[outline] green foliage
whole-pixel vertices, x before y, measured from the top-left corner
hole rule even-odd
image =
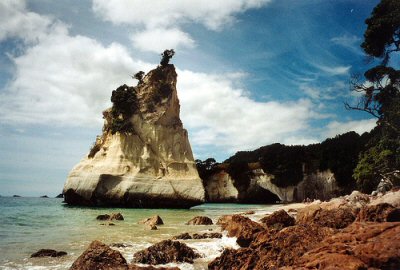
[[[111,112],[112,120],[110,124],[110,129],[113,135],[117,132],[132,132],[133,128],[130,122],[130,117],[137,111],[138,107],[138,102],[136,94],[136,90],[134,87],[130,87],[124,84],[116,89],[117,90],[112,91],[111,101],[113,104]]]
[[[364,34],[364,41],[361,46],[367,54],[376,57],[383,57],[385,62],[387,62],[390,53],[399,50],[400,36],[400,1],[396,0],[382,0],[374,9],[370,17],[365,22],[367,25],[367,29]]]
[[[300,146],[287,146],[279,144],[273,144],[268,148],[264,149],[266,150],[260,160],[261,165],[264,171],[274,175],[273,183],[279,186],[287,186],[296,184],[303,179],[303,164],[307,159],[305,155],[306,147]]]
[[[145,74],[143,71],[140,71],[138,72],[132,77],[138,80],[138,84],[144,83],[143,82],[143,78]]]
[[[159,86],[159,87],[154,88],[153,92],[151,94],[151,99],[155,104],[159,103],[164,99],[168,97],[172,93],[172,89],[170,85],[169,84],[165,82],[161,82]]]
[[[219,170],[217,166],[218,164],[214,158],[209,158],[203,161],[202,161],[198,159],[195,160],[197,169],[200,177],[203,181],[203,182],[209,178],[212,174]]]
[[[162,58],[161,57],[160,65],[163,67],[168,65],[171,58],[174,56],[175,52],[173,49],[169,49],[171,50],[166,50],[161,54]]]
[[[252,171],[250,170],[247,162],[236,161],[231,163],[230,163],[227,171],[233,180],[234,185],[240,193],[245,192],[248,188],[250,184],[251,180],[251,178],[253,175]]]
[[[357,181],[357,185],[359,189],[363,192],[370,193],[375,189],[379,182],[381,176],[381,172],[387,169],[389,164],[387,162],[393,154],[392,150],[383,149],[378,145],[370,148],[364,152],[360,156],[360,160],[357,165],[354,171],[354,177]]]
[[[371,192],[376,187],[383,175],[394,171],[400,169],[400,71],[389,66],[389,58],[392,53],[400,51],[400,1],[396,0],[382,0],[374,9],[370,18],[366,19],[367,29],[364,35],[364,41],[361,46],[368,55],[375,57],[382,58],[382,64],[372,68],[365,72],[364,76],[368,83],[356,81],[353,85],[354,90],[363,94],[362,98],[356,106],[346,106],[350,109],[365,111],[378,118],[377,125],[368,144],[368,148],[360,156],[359,161],[353,175],[357,182],[359,188],[366,192]]]
[[[364,148],[364,146],[369,139],[369,134],[365,134],[361,136],[354,132],[350,132],[331,139],[328,139],[321,143],[307,146],[287,146],[280,144],[274,144],[262,147],[253,151],[242,151],[237,153],[225,161],[225,163],[230,163],[229,170],[234,179],[238,177],[240,182],[244,187],[249,180],[250,173],[249,164],[259,162],[263,170],[268,173],[274,175],[273,183],[281,187],[285,187],[291,185],[295,185],[303,179],[303,174],[315,172],[318,170],[332,170],[338,183],[346,192],[355,186],[355,179],[352,177],[353,171],[356,166],[359,154]]]
[[[352,178],[353,171],[357,164],[359,154],[365,147],[365,145],[369,138],[370,137],[366,134],[360,137],[356,132],[348,132],[348,133],[336,136],[335,138],[325,140],[321,145],[320,160],[320,170],[325,170],[329,169],[333,172],[338,183],[341,187],[346,187],[350,190],[354,188],[355,184],[353,177]]]

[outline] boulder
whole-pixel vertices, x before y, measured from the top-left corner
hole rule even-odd
[[[147,226],[146,224],[146,228],[149,230],[158,230],[158,227],[156,225],[152,224],[148,224]]]
[[[356,219],[358,221],[383,222],[387,221],[389,222],[393,222],[400,221],[400,209],[396,208],[391,205],[387,203],[383,203],[381,204],[373,205],[369,205],[362,208],[358,214],[358,215]]]
[[[395,190],[388,192],[382,196],[379,196],[371,200],[370,205],[375,205],[383,203],[387,203],[397,208],[400,208],[400,190]]]
[[[323,241],[320,246],[308,252],[298,259],[294,269],[304,267],[308,269],[344,269],[348,270],[369,269],[400,269],[400,222],[367,223],[363,222],[355,222],[342,231],[327,238]]]
[[[234,215],[224,215],[220,217],[217,221],[216,225],[220,225],[223,226],[232,220],[232,216]]]
[[[153,216],[149,218],[142,220],[137,223],[142,224],[143,224],[147,225],[151,227],[153,227],[157,225],[163,225],[164,223],[160,216],[156,215],[154,216]]]
[[[289,226],[293,226],[295,223],[295,219],[291,216],[284,210],[282,209],[283,210],[276,211],[270,215],[263,217],[260,221],[260,222],[268,227],[268,229],[279,230]]]
[[[68,254],[64,251],[58,251],[51,249],[40,249],[40,250],[34,253],[30,256],[31,258],[38,257],[59,257],[67,255]]]
[[[223,222],[221,220],[221,226],[223,230],[228,230],[228,237],[236,237],[238,245],[242,247],[246,247],[250,245],[251,241],[256,237],[256,234],[266,229],[258,223],[253,221],[246,217],[239,215],[234,215],[226,218]]]
[[[192,239],[192,236],[188,233],[182,233],[182,234],[172,237],[173,240],[185,240]]]
[[[110,220],[117,220],[121,221],[125,219],[124,218],[122,214],[120,213],[112,213],[110,217]]]
[[[199,239],[216,238],[222,238],[222,234],[220,233],[215,232],[213,233],[206,233],[200,234],[194,233],[192,237],[194,239]]]
[[[96,140],[92,149],[70,172],[65,183],[63,190],[65,202],[71,205],[106,206],[160,208],[189,208],[204,202],[205,194],[204,187],[197,171],[195,162],[188,138],[188,132],[184,128],[180,118],[180,106],[176,88],[177,80],[176,68],[171,64],[159,66],[146,74],[137,86],[122,85],[113,93],[130,93],[135,102],[128,114],[121,112],[118,116],[111,107],[103,112],[104,121],[103,132]]]
[[[111,215],[107,214],[98,215],[96,218],[98,220],[104,221],[108,220],[112,221],[110,220],[120,220],[120,221],[124,220],[124,219],[121,213],[112,213]]]
[[[71,266],[70,270],[90,270],[94,269],[103,270],[128,270],[128,265],[124,257],[117,251],[112,249],[108,246],[97,240],[92,242],[89,246],[75,261]]]
[[[344,228],[351,224],[355,219],[356,217],[352,208],[347,207],[343,207],[328,209],[321,208],[319,205],[310,205],[298,211],[296,219],[298,224],[307,224],[314,223],[323,226],[338,229]]]
[[[105,221],[105,220],[109,220],[110,219],[110,215],[106,214],[101,214],[103,215],[99,215],[95,218],[98,220]]]
[[[144,266],[130,265],[129,268],[129,270],[180,270],[180,268],[176,267],[156,267],[158,268],[151,266]]]
[[[186,225],[213,225],[213,224],[212,220],[208,217],[204,216],[196,216],[187,222]]]
[[[225,249],[221,255],[208,264],[208,270],[224,270],[228,269],[231,270],[235,270],[254,269],[254,263],[257,259],[254,250],[247,248],[241,248],[237,250],[229,248]]]
[[[113,243],[109,245],[112,247],[121,248],[132,247],[132,245],[124,243]]]
[[[177,241],[168,240],[164,240],[164,241],[157,243],[144,250],[137,252],[133,255],[133,263],[138,263],[149,264],[153,265],[170,263],[175,262],[182,262],[193,263],[193,260],[201,256],[191,248],[185,244]]]
[[[280,267],[292,265],[298,257],[302,256],[305,252],[318,246],[324,238],[332,234],[334,230],[330,228],[323,227],[313,224],[311,225],[298,225],[287,227],[276,233],[269,234],[265,231],[257,234],[258,240],[256,239],[249,248],[241,248],[237,250],[229,249],[225,250],[222,254],[209,264],[209,269],[216,270],[230,269],[233,270],[251,269],[255,270],[268,269],[276,269]]]

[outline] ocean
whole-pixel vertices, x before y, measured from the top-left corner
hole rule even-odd
[[[115,249],[121,252],[129,263],[132,259],[134,253],[160,241],[168,239],[176,235],[186,232],[192,233],[199,232],[220,231],[219,226],[215,225],[207,226],[184,225],[187,221],[196,216],[203,215],[210,217],[215,224],[219,217],[226,214],[239,213],[255,210],[259,217],[279,209],[280,205],[219,204],[208,203],[188,209],[141,209],[73,207],[63,204],[63,199],[51,198],[0,197],[0,269],[68,269],[74,261],[88,246],[94,240],[99,240],[107,244],[123,243],[126,247]],[[230,238],[225,236],[221,239],[183,240],[187,245],[195,249],[201,254],[202,258],[196,260],[194,264],[169,264],[166,266],[177,266],[183,269],[207,269],[208,262],[218,256],[224,248],[229,247],[238,248],[234,238]],[[31,254],[44,248],[68,252],[67,256],[56,258],[30,258]],[[159,225],[157,230],[150,230],[137,222],[154,215],[158,215],[164,220],[164,225]],[[124,217],[125,221],[112,221],[116,226],[109,226],[107,222],[95,220],[98,215],[120,212]]]

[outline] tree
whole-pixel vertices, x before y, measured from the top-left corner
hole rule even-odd
[[[391,53],[400,50],[400,1],[396,0],[382,0],[374,9],[370,17],[364,22],[367,24],[367,28],[364,34],[364,41],[361,46],[367,54],[373,57],[383,58],[384,64],[388,62]]]
[[[132,126],[129,120],[130,117],[137,111],[138,107],[138,102],[135,87],[130,87],[125,84],[112,91],[111,101],[113,104],[111,112],[112,117],[112,121],[110,124],[110,129],[113,135],[117,132],[132,132]]]
[[[175,52],[173,49],[169,49],[171,50],[165,50],[161,55],[162,57],[160,63],[161,66],[164,67],[168,65],[171,58],[174,56]]]
[[[368,149],[361,154],[359,161],[353,175],[362,190],[369,192],[375,187],[381,177],[395,171],[400,167],[400,71],[391,66],[389,61],[392,53],[396,53],[400,51],[400,1],[396,0],[382,0],[374,9],[370,17],[366,20],[367,28],[364,35],[364,42],[360,45],[368,56],[382,60],[380,64],[364,72],[365,82],[355,76],[352,81],[352,89],[362,94],[357,104],[353,105],[346,103],[346,108],[363,111],[368,113],[378,119],[376,128],[373,136],[368,144]]]
[[[143,71],[140,71],[135,74],[133,75],[135,76],[131,77],[138,80],[138,84],[144,83],[143,82],[143,78],[145,74]]]

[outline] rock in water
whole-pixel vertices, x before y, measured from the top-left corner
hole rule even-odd
[[[101,242],[96,240],[92,242],[86,251],[80,255],[76,261],[71,266],[70,270],[89,270],[96,269],[109,270],[113,269],[118,270],[128,270],[128,265],[124,257],[117,251],[112,249],[106,245]]]
[[[204,189],[196,168],[187,132],[183,127],[179,114],[180,106],[176,90],[177,76],[174,66],[170,65],[160,66],[148,73],[136,87],[122,86],[113,92],[114,104],[112,108],[103,112],[105,122],[102,135],[98,137],[88,156],[75,166],[70,173],[64,186],[63,192],[66,203],[74,205],[112,206],[135,207],[162,207],[187,208],[204,202]],[[116,110],[116,101],[118,93],[134,96],[132,106],[121,110]],[[127,102],[122,97],[119,102]]]
[[[155,216],[142,220],[137,223],[142,224],[143,224],[147,225],[151,227],[157,225],[163,225],[164,223],[160,216],[156,215]]]
[[[31,258],[38,257],[59,257],[67,255],[67,253],[63,251],[58,251],[51,249],[40,249],[40,250],[36,252],[31,255]]]
[[[193,218],[186,223],[188,225],[213,225],[213,223],[211,219],[209,217],[205,216],[197,216]]]

